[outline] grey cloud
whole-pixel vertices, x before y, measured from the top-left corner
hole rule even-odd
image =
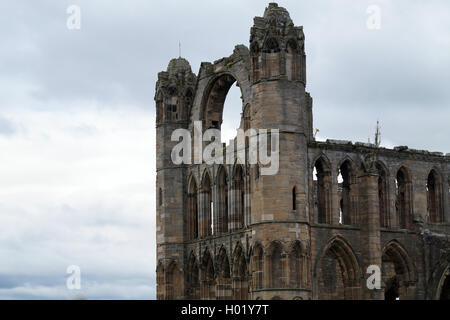
[[[14,134],[16,131],[16,127],[12,122],[5,118],[0,115],[0,135],[4,135],[7,136]]]

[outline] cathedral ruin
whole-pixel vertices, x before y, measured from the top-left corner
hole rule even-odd
[[[236,46],[232,55],[210,63],[202,62],[198,75],[193,73],[188,62],[183,57],[171,60],[166,71],[159,73],[156,85],[156,134],[157,299],[322,299],[450,299],[450,154],[409,149],[405,146],[388,149],[374,144],[335,140],[316,141],[313,129],[312,98],[306,90],[305,38],[302,27],[295,26],[286,10],[271,2],[261,17],[255,17],[250,33],[249,49],[243,45]],[[240,163],[228,164],[174,164],[170,156],[177,141],[171,141],[172,131],[182,128],[194,132],[194,121],[201,121],[203,129],[221,128],[223,107],[227,92],[234,83],[241,89],[242,97],[241,129],[279,129],[279,169],[276,175],[261,175],[261,164]],[[367,285],[370,266],[377,266],[381,272],[381,286],[373,288]]]

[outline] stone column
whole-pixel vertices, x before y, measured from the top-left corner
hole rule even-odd
[[[383,300],[383,291],[380,289],[374,289],[370,290],[367,285],[367,278],[372,275],[366,273],[369,266],[374,265],[378,266],[381,272],[382,263],[381,258],[380,230],[378,184],[378,175],[373,173],[366,173],[359,177],[360,179],[360,205],[361,243],[361,253],[362,269],[364,281],[362,286],[362,299],[373,300]]]

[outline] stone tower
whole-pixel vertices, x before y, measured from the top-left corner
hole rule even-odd
[[[183,295],[183,283],[180,279],[183,266],[179,264],[170,264],[174,257],[182,259],[183,253],[183,244],[166,246],[165,243],[182,243],[184,239],[185,226],[184,215],[186,208],[185,181],[186,167],[174,164],[171,159],[171,152],[176,143],[171,141],[171,136],[173,131],[180,128],[187,128],[189,121],[189,113],[192,103],[196,80],[196,76],[192,72],[188,61],[180,57],[170,61],[166,72],[159,72],[155,97],[157,114],[156,125],[156,153],[157,157],[156,161],[157,175],[156,181],[157,199],[157,242],[161,244],[158,248],[158,258],[168,271],[164,275],[166,284],[176,282],[178,286],[167,286],[163,288],[158,288],[158,295]]]
[[[316,141],[313,132],[312,99],[306,89],[306,62],[304,29],[294,25],[286,9],[270,2],[262,17],[255,17],[250,33],[249,47],[238,45],[230,56],[211,63],[203,61],[197,76],[192,73],[189,63],[181,58],[171,60],[166,72],[159,73],[156,86],[157,174],[157,299],[434,299],[450,297],[450,210],[449,205],[450,155],[399,147],[388,149],[372,144],[338,140]],[[239,136],[228,144],[220,145],[213,162],[195,161],[197,156],[186,156],[191,160],[175,165],[170,155],[179,141],[171,141],[172,133],[178,128],[190,133],[189,146],[205,146],[213,140],[205,133],[221,128],[224,102],[229,89],[234,83],[240,88],[242,96],[241,128],[249,134],[244,147],[239,149]],[[252,137],[269,144],[270,163],[266,163],[259,152],[256,164],[249,161]],[[381,286],[369,287],[367,270],[380,270]],[[233,156],[231,161],[220,162],[222,152]],[[241,149],[246,155],[244,162],[234,159]],[[267,139],[262,139],[264,130],[273,130]],[[204,133],[203,141],[196,140],[197,135]]]
[[[271,263],[267,263],[261,280],[269,285],[251,291],[262,298],[270,298],[276,296],[292,298],[309,292],[311,288],[308,277],[295,274],[294,280],[289,272],[277,277],[275,272],[290,268],[290,255],[301,255],[297,260],[305,264],[297,267],[300,273],[309,268],[308,263],[309,229],[307,223],[307,202],[308,186],[307,153],[298,150],[307,150],[307,143],[312,139],[311,116],[311,100],[305,89],[306,80],[304,36],[303,28],[294,26],[287,10],[272,2],[265,11],[264,16],[255,18],[250,37],[251,75],[251,128],[258,129],[275,128],[279,130],[279,169],[277,175],[261,175],[255,183],[251,198],[252,241],[269,249],[265,258],[275,263],[271,266],[280,270],[270,270]],[[274,240],[294,246],[286,250],[282,250],[282,244]],[[298,276],[302,282],[296,281]]]

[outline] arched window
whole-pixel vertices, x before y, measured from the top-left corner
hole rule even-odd
[[[217,211],[217,223],[216,230],[220,233],[224,233],[228,232],[228,188],[226,170],[221,166],[218,173],[217,187],[218,195],[218,202],[216,207]]]
[[[398,171],[396,177],[396,200],[395,204],[398,223],[400,228],[407,229],[412,220],[411,214],[412,204],[412,193],[411,189],[412,189],[410,176],[407,169],[405,167],[401,167]]]
[[[200,299],[205,300],[209,300],[216,299],[216,295],[215,288],[216,290],[215,281],[215,274],[213,261],[209,252],[210,251],[206,251],[203,256],[202,260],[200,276],[201,280],[200,287]]]
[[[237,300],[247,300],[248,296],[247,265],[244,252],[240,246],[235,250],[233,268],[233,298]]]
[[[188,239],[196,239],[198,236],[198,213],[197,190],[197,186],[194,178],[191,178],[191,180],[188,191],[188,208],[187,223],[188,235]]]
[[[282,252],[282,249],[279,243],[273,242],[270,246],[268,259],[269,261],[269,284],[271,288],[283,288],[285,284],[284,265],[285,258]]]
[[[339,223],[346,225],[350,225],[356,223],[356,218],[354,215],[354,210],[353,199],[355,191],[354,188],[354,175],[352,166],[350,160],[345,160],[339,168],[338,184],[338,188],[340,193],[340,216]]]
[[[216,296],[218,300],[227,300],[231,299],[232,295],[232,283],[230,271],[230,266],[228,256],[225,249],[222,248],[219,253],[218,258],[218,265],[216,285]]]
[[[253,42],[250,47],[251,51],[253,78],[253,82],[256,82],[260,80],[260,53],[259,46],[257,42]]]
[[[200,288],[199,279],[199,270],[197,262],[194,254],[192,253],[191,253],[188,264],[188,272],[186,276],[187,280],[187,295],[188,299],[193,300],[199,299],[200,291],[199,293]]]
[[[280,49],[278,41],[274,38],[272,37],[267,39],[264,45],[264,50],[262,50],[266,53],[275,53],[280,52]]]
[[[442,216],[441,212],[442,208],[441,203],[441,180],[439,174],[433,169],[429,174],[427,180],[427,200],[428,206],[427,204],[428,218],[430,223],[438,223],[442,221]]]
[[[193,95],[193,90],[190,88],[189,87],[186,91],[185,98],[185,104],[182,111],[182,116],[180,117],[184,120],[186,120],[189,118],[190,112],[192,105],[194,96]]]
[[[234,195],[232,218],[233,230],[240,229],[244,227],[244,222],[245,200],[245,196],[244,177],[243,170],[241,165],[237,165],[235,171],[233,181],[233,197]]]
[[[319,262],[318,269],[318,300],[335,300],[346,299],[344,300],[360,299],[359,293],[360,281],[360,277],[359,266],[354,253],[350,246],[340,238],[334,238],[327,246]]]
[[[262,289],[264,285],[263,277],[264,263],[264,253],[263,249],[260,245],[256,245],[254,248],[252,256],[252,273],[253,281],[252,281],[254,289]]]
[[[162,206],[163,202],[163,195],[162,188],[159,188],[159,196],[158,203],[159,201],[159,206]]]
[[[397,241],[392,241],[386,245],[382,252],[382,269],[381,271],[382,279],[385,285],[385,300],[409,299],[408,292],[408,286],[414,285],[415,279],[415,274],[413,264],[406,251]]]
[[[263,47],[264,57],[264,61],[263,65],[265,70],[265,77],[269,78],[280,75],[280,49],[278,41],[274,38],[268,38],[265,43]]]
[[[330,203],[331,195],[330,197],[331,177],[331,172],[328,166],[323,158],[319,158],[316,162],[314,166],[313,178],[314,202],[314,214],[318,223],[331,223],[331,208]]]
[[[209,236],[213,234],[213,219],[212,214],[213,216],[212,203],[212,194],[211,181],[208,173],[206,173],[203,178],[201,190],[200,195],[200,202],[201,208],[199,222],[200,236]]]
[[[176,262],[172,262],[167,269],[166,282],[166,299],[178,299],[182,298],[183,294],[182,289],[183,287],[179,284],[183,283],[183,277],[181,272]]]
[[[299,241],[295,241],[291,248],[289,255],[289,286],[292,288],[298,288],[302,287],[304,283],[303,278],[305,276],[304,263],[303,255],[300,242]]]
[[[376,162],[376,166],[378,173],[378,187],[379,203],[379,207],[380,227],[389,227],[389,219],[388,196],[387,172],[384,166],[381,162]]]
[[[298,44],[294,39],[290,39],[287,44],[286,47],[286,73],[288,80],[298,80],[299,70],[300,61],[299,58],[299,51]]]
[[[169,102],[165,105],[166,111],[165,116],[165,120],[170,121],[178,120],[178,106],[177,108],[178,102],[177,89],[174,87],[170,87],[168,91],[169,97],[167,102]]]

